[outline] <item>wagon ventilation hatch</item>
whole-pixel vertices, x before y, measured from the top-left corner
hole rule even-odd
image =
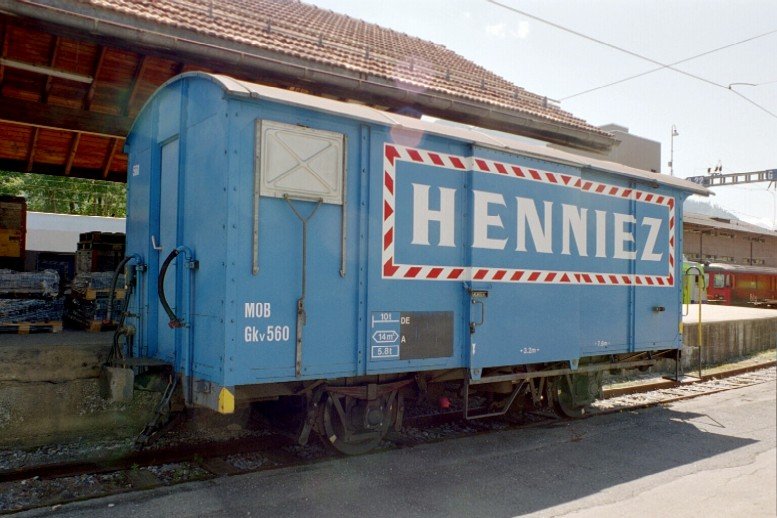
[[[314,129],[271,121],[263,120],[257,122],[257,139],[258,161],[260,176],[259,188],[261,196],[274,197],[286,197],[300,199],[320,200],[324,203],[342,205],[344,201],[343,191],[344,169],[344,134]]]

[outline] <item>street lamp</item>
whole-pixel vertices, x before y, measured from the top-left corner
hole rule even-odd
[[[679,135],[675,125],[673,124],[671,128],[670,145],[670,160],[668,164],[670,168],[670,175],[674,177],[673,166],[673,145],[674,137]]]

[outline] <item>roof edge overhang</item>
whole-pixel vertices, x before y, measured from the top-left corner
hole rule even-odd
[[[392,80],[341,67],[329,65],[201,34],[187,29],[155,23],[82,3],[63,0],[0,0],[0,11],[18,17],[28,18],[70,36],[110,42],[117,46],[177,60],[188,59],[207,62],[230,71],[263,75],[290,86],[303,84],[324,93],[341,96],[345,90],[356,100],[371,104],[410,107],[430,116],[451,119],[459,122],[533,138],[576,149],[605,153],[619,142],[614,137],[571,126],[527,113],[432,90],[417,91],[417,87],[406,88]]]
[[[160,92],[170,85],[191,78],[198,78],[213,82],[229,97],[248,99],[264,99],[274,102],[304,107],[333,114],[406,130],[412,132],[421,132],[455,139],[491,149],[518,153],[522,155],[543,160],[550,160],[577,168],[616,173],[642,184],[655,187],[665,185],[695,194],[708,195],[710,191],[703,186],[678,178],[645,171],[609,161],[600,160],[548,147],[526,144],[516,140],[499,138],[477,130],[477,128],[465,128],[446,126],[401,115],[381,111],[367,106],[318,97],[306,94],[248,82],[232,78],[228,76],[203,72],[186,72],[169,80],[158,88],[139,112],[139,118]]]
[[[701,231],[729,231],[757,236],[761,236],[777,238],[777,230],[770,230],[769,228],[745,222],[741,220],[735,220],[739,223],[745,223],[748,227],[740,227],[733,224],[727,224],[723,223],[716,225],[717,222],[700,221],[700,219],[706,220],[710,218],[704,214],[686,211],[685,213],[686,217],[684,224],[691,228],[697,228]]]

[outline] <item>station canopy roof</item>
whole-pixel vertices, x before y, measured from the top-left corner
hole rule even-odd
[[[690,212],[685,212],[684,217],[684,228],[693,231],[695,230],[700,231],[725,230],[767,236],[777,237],[777,233],[773,230],[732,218],[728,218],[713,216]]]
[[[605,151],[616,143],[612,135],[568,113],[543,96],[531,93],[440,45],[293,0],[0,0],[0,169],[122,181],[126,180],[127,159],[121,149],[133,119],[153,90],[170,78],[184,71],[201,70],[331,98],[360,103],[385,110],[416,116],[423,114],[526,136],[579,149]]]

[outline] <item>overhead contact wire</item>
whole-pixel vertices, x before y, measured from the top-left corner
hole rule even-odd
[[[571,34],[640,59],[658,65],[661,69],[665,68],[713,86],[727,90],[732,92],[742,99],[773,117],[777,118],[776,114],[741,93],[713,81],[691,73],[676,68],[671,64],[666,64],[649,57],[619,46],[599,39],[569,28],[500,2],[496,0],[484,0],[487,2],[513,12]]]

